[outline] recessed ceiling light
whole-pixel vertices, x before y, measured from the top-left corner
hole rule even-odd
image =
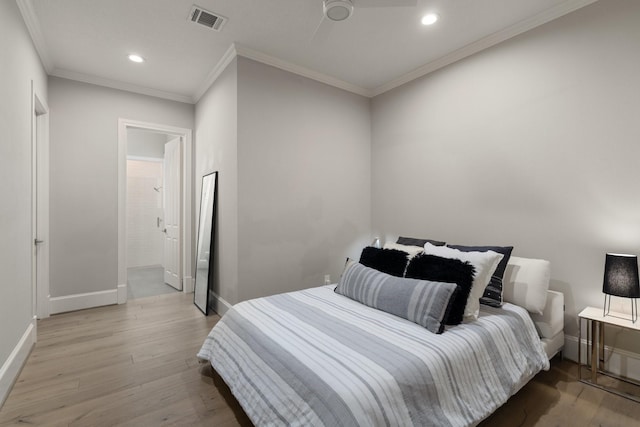
[[[133,62],[140,63],[144,62],[144,58],[139,55],[135,54],[129,54],[128,57],[129,60]]]
[[[426,26],[431,25],[438,21],[439,17],[437,14],[433,13],[429,13],[429,14],[424,15],[421,20],[421,23]]]

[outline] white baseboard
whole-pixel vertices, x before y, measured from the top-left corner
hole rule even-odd
[[[605,346],[605,358],[607,370],[615,374],[638,381],[640,381],[640,354]],[[565,335],[565,346],[563,350],[564,357],[570,360],[578,362],[578,337]],[[582,363],[586,364],[587,350],[586,339],[582,338]]]
[[[217,314],[221,316],[225,314],[230,308],[231,310],[232,305],[215,293],[211,291],[213,297],[213,301],[210,301],[210,306]]]
[[[123,304],[127,302],[127,284],[119,284],[117,290],[117,304]]]
[[[0,369],[0,408],[1,408],[9,394],[36,341],[36,331],[37,325],[35,316],[21,338]]]
[[[119,294],[118,289],[87,293],[77,294],[60,297],[55,297],[50,299],[51,314],[55,314],[60,313],[79,310],[101,306],[118,304],[119,298]],[[124,295],[126,296],[126,289]]]

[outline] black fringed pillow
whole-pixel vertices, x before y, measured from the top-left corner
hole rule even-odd
[[[498,246],[473,246],[449,245],[447,246],[464,252],[469,252],[476,251],[480,252],[493,251],[502,254],[503,256],[484,291],[483,295],[480,299],[480,303],[495,307],[501,307],[503,302],[503,280],[507,265],[513,250],[513,246],[508,246],[504,247]]]
[[[408,261],[407,254],[406,252],[394,249],[383,249],[372,247],[365,247],[361,253],[360,264],[391,275],[399,277],[403,277]]]
[[[450,305],[449,311],[443,322],[447,325],[456,325],[461,323],[463,319],[466,306],[474,279],[475,269],[471,263],[462,261],[457,259],[444,258],[428,254],[420,254],[411,259],[406,269],[405,277],[436,282],[454,283],[458,285],[458,289],[453,298]]]

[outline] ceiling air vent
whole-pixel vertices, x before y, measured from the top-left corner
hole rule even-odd
[[[198,24],[214,30],[216,31],[220,31],[222,27],[227,20],[228,19],[224,17],[205,10],[198,6],[194,5],[190,13],[189,17],[189,21],[195,24]]]

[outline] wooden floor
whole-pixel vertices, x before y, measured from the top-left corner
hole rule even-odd
[[[176,425],[238,426],[242,421],[246,426],[250,423],[219,378],[217,388],[207,365],[200,365],[195,356],[218,316],[205,317],[193,304],[193,294],[175,293],[134,300],[124,305],[98,308],[59,315],[38,322],[38,341],[0,413],[0,426],[22,425],[53,426],[145,426]]]
[[[179,293],[139,299],[120,306],[111,306],[54,316],[38,323],[38,342],[4,406],[0,411],[0,426],[26,425],[49,426],[252,426],[220,378],[206,365],[199,364],[195,356],[206,335],[217,320],[217,316],[204,317],[193,305],[192,296]],[[551,371],[541,373],[483,423],[481,427],[544,426],[640,426],[640,404],[586,385],[577,381],[577,366],[570,362],[553,359]]]

